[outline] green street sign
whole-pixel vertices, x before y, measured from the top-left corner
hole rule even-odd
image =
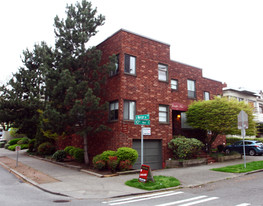
[[[142,115],[136,115],[135,120],[149,120],[150,119],[150,115],[148,114],[144,114]]]
[[[150,120],[135,120],[134,123],[136,125],[150,125]]]

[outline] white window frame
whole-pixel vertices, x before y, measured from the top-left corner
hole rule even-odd
[[[204,100],[210,100],[210,93],[206,91],[204,93]]]
[[[163,64],[158,64],[158,80],[161,81],[168,82],[168,66]]]
[[[125,65],[124,71],[127,75],[128,74],[136,75],[136,57],[128,54],[125,54],[125,62],[124,66]]]
[[[111,103],[110,101],[109,108],[109,120],[111,121],[118,120],[119,106],[119,105],[118,101],[112,101]],[[117,118],[116,115],[116,109],[117,111]],[[114,115],[111,114],[114,113]]]
[[[124,100],[123,115],[123,119],[126,120],[133,120],[135,119],[136,109],[136,102],[131,100]]]
[[[197,81],[193,80],[188,79],[187,82],[188,97],[189,98],[195,99],[196,97],[196,82]]]
[[[159,122],[162,123],[169,123],[169,106],[165,105],[159,105]]]
[[[171,79],[171,89],[174,90],[178,90],[178,80],[176,79]]]

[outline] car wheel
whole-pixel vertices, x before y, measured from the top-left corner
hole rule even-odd
[[[251,156],[255,156],[256,154],[255,150],[251,149],[249,151],[249,155]]]
[[[230,149],[226,149],[225,152],[226,154],[230,154],[231,150],[230,152]]]

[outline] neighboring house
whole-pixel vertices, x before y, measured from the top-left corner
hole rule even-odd
[[[235,88],[229,88],[225,87],[227,88],[223,88],[223,96],[225,96],[229,98],[237,99],[239,101],[244,101],[253,106],[254,110],[254,119],[256,122],[257,123],[263,124],[263,95],[262,91],[258,92],[247,90],[243,88],[233,89]]]
[[[96,138],[90,139],[88,143],[90,157],[107,150],[115,150],[120,147],[131,147],[137,150],[140,155],[141,145],[141,125],[134,125],[135,115],[150,114],[150,125],[145,127],[151,127],[151,134],[144,137],[144,163],[149,165],[154,169],[162,168],[166,159],[171,158],[172,154],[168,147],[168,142],[172,139],[174,135],[183,135],[187,137],[194,137],[204,141],[205,134],[188,126],[185,121],[185,111],[187,111],[188,105],[195,100],[211,99],[214,95],[222,95],[223,84],[221,82],[202,77],[202,70],[198,68],[174,61],[170,59],[170,45],[143,36],[121,29],[97,46],[102,52],[102,64],[107,63],[109,56],[115,54],[118,60],[115,71],[110,72],[105,89],[106,95],[104,100],[109,102],[109,108],[107,126],[111,128],[111,132],[100,133]],[[134,167],[140,168],[140,157]]]

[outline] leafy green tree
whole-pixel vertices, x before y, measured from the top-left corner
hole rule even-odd
[[[242,110],[248,114],[248,121],[249,127],[246,131],[246,135],[255,135],[256,130],[255,125],[253,118],[253,108],[248,104],[244,102],[239,102],[236,100],[230,100],[226,98],[215,97],[215,99],[207,101],[196,101],[192,103],[189,107],[187,113],[186,111],[187,116],[187,120],[188,124],[195,128],[196,128],[212,132],[210,138],[207,138],[207,143],[209,151],[211,151],[211,146],[219,134],[228,134],[237,135],[241,133],[237,126],[238,119],[238,115],[240,112]]]

